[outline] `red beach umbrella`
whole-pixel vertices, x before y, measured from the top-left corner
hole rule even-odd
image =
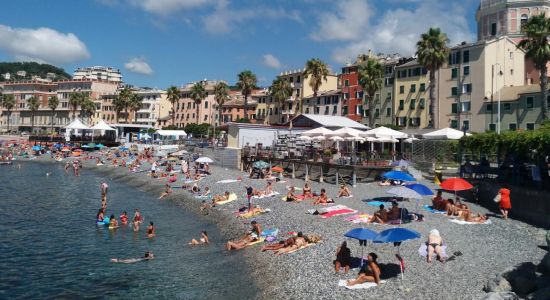
[[[450,191],[460,191],[472,189],[474,187],[469,183],[461,178],[450,178],[443,181],[440,186],[442,189]]]
[[[273,173],[274,172],[278,172],[279,173],[283,172],[283,168],[279,166],[276,166],[272,168]]]

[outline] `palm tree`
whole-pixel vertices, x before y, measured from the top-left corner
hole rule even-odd
[[[430,115],[430,125],[434,128],[439,128],[439,104],[437,103],[435,94],[436,90],[436,78],[435,74],[447,60],[449,49],[446,45],[449,41],[446,34],[441,32],[440,28],[430,28],[427,33],[422,34],[420,39],[417,43],[417,49],[416,53],[418,62],[426,68],[429,72],[429,93],[430,107],[429,111]]]
[[[33,96],[28,99],[27,100],[27,105],[29,110],[31,114],[31,132],[35,131],[34,130],[34,118],[35,114],[38,109],[40,105],[40,103],[37,97]]]
[[[143,106],[143,102],[142,104],[143,99],[144,98],[134,93],[132,93],[128,103],[128,107],[131,112],[133,112],[133,122],[136,122],[137,116],[137,111],[139,111]]]
[[[87,117],[89,119],[87,123],[91,123],[91,119],[93,115],[96,111],[96,105],[89,97],[85,97],[81,105],[81,110],[83,117]]]
[[[7,112],[7,125],[8,133],[10,130],[10,119],[12,110],[15,106],[15,99],[13,95],[11,94],[4,94],[2,97],[2,99],[1,106],[5,108]]]
[[[374,98],[377,91],[381,88],[382,82],[382,78],[384,70],[382,66],[378,60],[373,58],[368,57],[367,60],[360,63],[358,70],[358,80],[359,84],[362,88],[365,95],[367,105],[368,103],[369,126],[372,128],[374,125],[374,112],[376,104],[374,102]]]
[[[73,121],[76,117],[76,112],[78,108],[82,103],[84,98],[83,94],[79,92],[72,92],[69,97],[69,104],[71,108],[73,119]]]
[[[124,96],[119,93],[119,95],[116,95],[112,102],[115,113],[116,124],[117,122],[118,124],[120,114],[127,106],[127,102]]]
[[[200,111],[200,106],[202,102],[203,99],[207,97],[207,93],[202,82],[196,82],[191,88],[190,93],[190,97],[193,101],[194,100],[196,111],[196,124],[199,125],[200,119],[199,113]]]
[[[56,111],[58,104],[59,106],[59,99],[55,96],[53,96],[48,99],[48,108],[50,108],[52,112],[51,127],[52,136],[53,138],[54,126],[54,121],[57,115],[56,116],[55,109]]]
[[[125,113],[125,117],[126,123],[130,123],[129,120],[129,112],[128,112],[131,99],[133,96],[133,91],[126,87],[121,92],[120,90],[119,97],[121,98],[122,102],[118,104],[123,104],[122,109]]]
[[[518,43],[518,47],[526,51],[526,57],[532,59],[536,67],[540,72],[540,83],[542,104],[541,108],[542,112],[542,121],[547,120],[548,116],[548,101],[547,103],[548,93],[547,86],[548,82],[547,73],[548,73],[547,64],[550,60],[550,46],[548,41],[550,37],[550,19],[545,16],[545,12],[541,14],[531,17],[522,29],[527,37]]]
[[[167,93],[167,98],[170,102],[172,105],[172,112],[171,110],[172,118],[172,125],[175,126],[175,104],[179,101],[180,97],[180,91],[176,86],[172,86],[168,88]]]
[[[286,100],[292,95],[293,90],[288,80],[286,80],[280,77],[276,77],[278,78],[274,79],[270,88],[270,94],[274,100],[278,103],[281,113],[282,113],[284,102]]]
[[[244,97],[244,119],[248,121],[248,97],[252,92],[253,89],[256,89],[257,81],[256,75],[252,71],[248,70],[245,70],[238,74],[238,80],[237,85],[241,92]]]
[[[225,102],[228,98],[229,89],[228,85],[224,82],[218,82],[214,87],[214,98],[218,105],[218,113],[219,115],[218,120],[221,125],[222,119],[222,107]]]
[[[327,77],[330,73],[328,67],[325,62],[324,62],[318,58],[314,58],[307,61],[305,70],[303,74],[305,79],[310,76],[309,85],[313,91],[314,105],[314,114],[316,110],[316,99],[318,91],[321,86],[323,81],[327,82]],[[303,113],[303,94],[300,100],[300,112]]]

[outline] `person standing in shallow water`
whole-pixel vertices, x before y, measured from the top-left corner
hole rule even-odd
[[[147,228],[147,238],[152,238],[156,236],[155,229],[153,222],[150,222],[150,223]]]

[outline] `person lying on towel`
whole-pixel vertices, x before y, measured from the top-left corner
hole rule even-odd
[[[286,253],[296,250],[308,244],[303,236],[302,232],[298,232],[298,236],[294,239],[294,243],[291,245],[289,245],[275,251],[275,255],[280,255]]]
[[[459,219],[467,222],[476,223],[484,223],[488,220],[488,216],[486,215],[479,214],[475,215],[469,211],[465,211],[459,218]]]
[[[350,286],[367,282],[373,282],[379,284],[380,282],[381,272],[379,267],[377,263],[377,255],[372,252],[368,254],[368,259],[367,263],[362,266],[356,279],[348,280],[347,285]]]
[[[228,251],[241,249],[249,245],[249,244],[259,240],[261,232],[262,232],[260,224],[255,221],[251,221],[252,229],[245,234],[245,236],[240,239],[234,241],[230,241],[226,244],[226,248]]]
[[[295,190],[296,189],[292,186],[287,193],[286,200],[287,201],[300,201],[294,194]]]
[[[272,244],[263,246],[261,249],[262,253],[263,252],[270,250],[274,251],[287,247],[289,247],[295,244],[297,236],[293,236],[283,241],[281,241],[277,243]],[[302,233],[300,232],[299,231],[298,236],[302,236]]]

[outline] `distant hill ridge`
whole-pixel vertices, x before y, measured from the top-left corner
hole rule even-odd
[[[37,76],[41,78],[47,78],[47,74],[51,73],[55,74],[54,80],[70,79],[72,76],[65,72],[64,69],[52,65],[46,64],[42,64],[34,62],[0,62],[0,82],[6,81],[21,80],[27,79],[28,80],[32,79],[33,76]],[[18,76],[16,72],[22,71],[26,72],[25,76]],[[7,73],[10,73],[10,79],[8,80],[3,76]]]

